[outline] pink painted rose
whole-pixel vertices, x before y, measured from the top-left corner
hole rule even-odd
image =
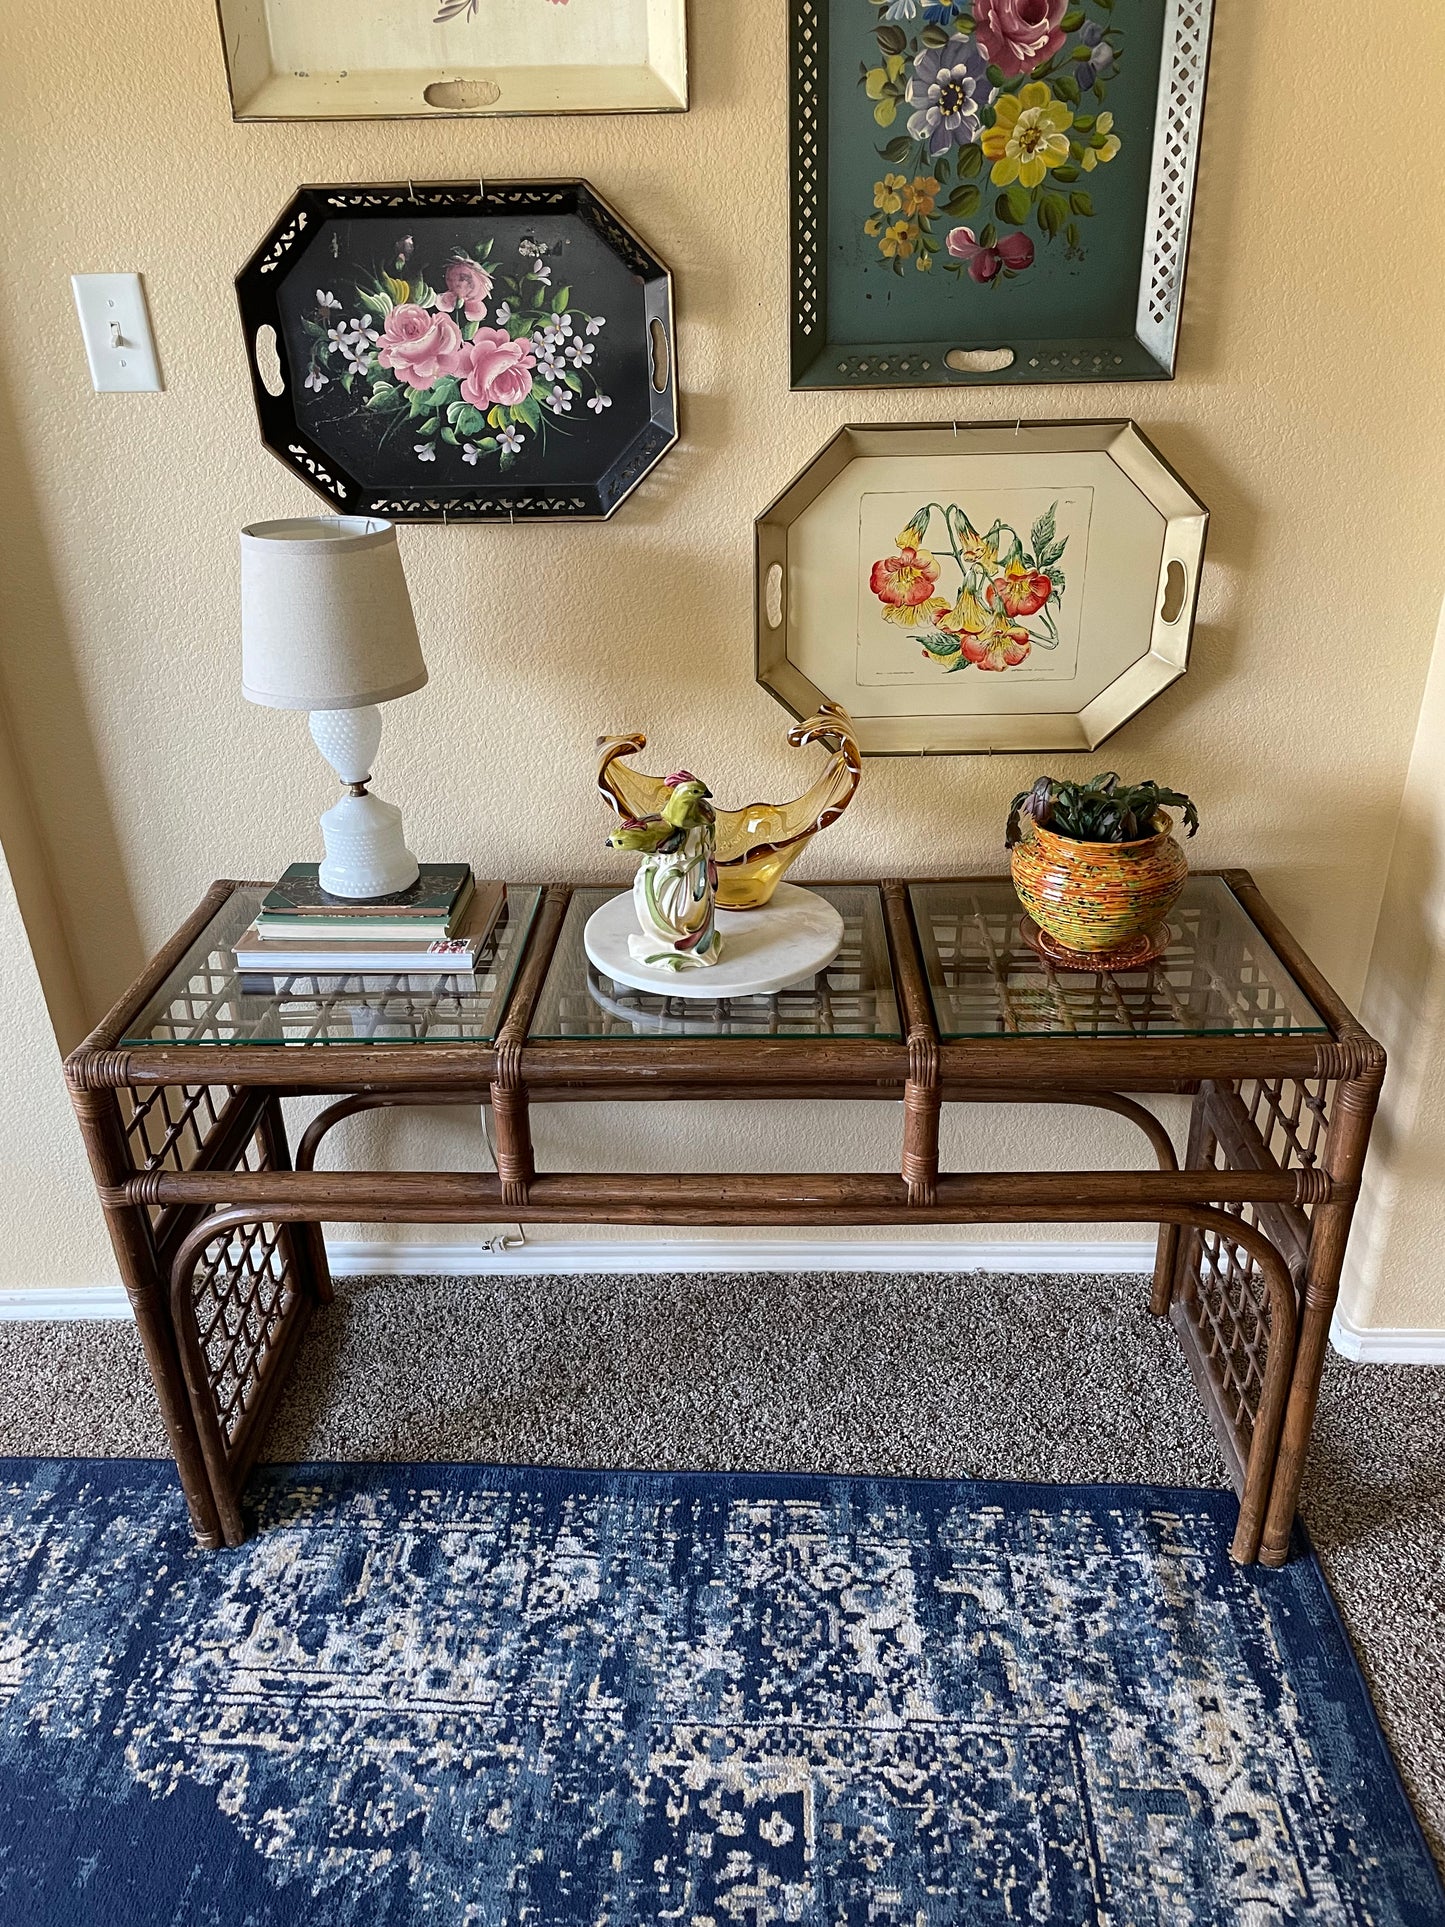
[[[535,357],[528,338],[513,339],[502,328],[481,327],[465,349],[469,364],[461,382],[461,397],[479,410],[493,405],[515,406],[526,400],[531,391]]]
[[[376,357],[382,366],[391,370],[402,383],[416,390],[428,389],[444,376],[461,373],[466,363],[466,345],[454,320],[447,314],[429,312],[416,304],[406,303],[394,306],[386,318]]]
[[[468,320],[477,321],[484,316],[492,288],[492,277],[477,263],[463,258],[449,264],[445,271],[446,291],[437,297],[437,307],[445,311],[454,311],[459,304]]]
[[[977,0],[974,11],[979,46],[989,61],[1001,69],[1006,76],[1021,76],[1055,53],[1064,44],[1065,36],[1060,26],[1069,0]]]

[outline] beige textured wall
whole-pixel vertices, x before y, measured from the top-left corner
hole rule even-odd
[[[60,1043],[72,1044],[83,1031],[80,1001],[50,890],[50,869],[28,798],[19,780],[8,726],[0,711],[0,1014],[0,1071],[7,1100],[0,1108],[0,1294],[20,1286],[70,1290],[114,1280],[115,1272],[101,1217],[95,1208],[85,1156],[60,1069]]]
[[[3,569],[4,683],[91,1008],[102,1006],[217,872],[270,873],[303,851],[330,786],[298,719],[247,708],[237,690],[235,530],[244,520],[319,506],[258,445],[230,278],[298,181],[585,173],[636,224],[677,273],[683,441],[608,528],[403,530],[402,539],[433,683],[392,713],[382,788],[404,799],[416,848],[510,875],[615,874],[588,791],[591,738],[601,729],[646,727],[662,760],[703,766],[722,796],[795,784],[780,710],[751,681],[750,517],[848,419],[1133,413],[1215,511],[1192,673],[1109,746],[1108,759],[1189,788],[1205,812],[1198,860],[1247,864],[1347,995],[1361,989],[1439,596],[1442,392],[1426,361],[1442,293],[1439,249],[1393,232],[1390,208],[1439,200],[1438,147],[1410,132],[1435,125],[1445,10],[1418,0],[1380,0],[1336,32],[1308,0],[1221,0],[1179,378],[1173,385],[791,396],[787,381],[786,0],[693,0],[693,112],[664,118],[235,127],[210,7],[101,8],[86,0],[4,1],[0,117],[4,278],[0,285],[0,458],[10,491]],[[815,851],[813,873],[997,865],[1005,801],[1036,769],[1025,758],[874,762],[856,807]],[[168,390],[163,396],[93,397],[69,301],[71,270],[144,270]],[[670,1121],[657,1162],[747,1157],[745,1123],[698,1111]],[[549,1134],[556,1159],[596,1160],[599,1122],[560,1113]],[[1118,1140],[1102,1123],[1060,1138],[1065,1156],[1104,1161]],[[828,1119],[813,1145],[769,1126],[780,1155],[828,1162]],[[451,1157],[473,1151],[456,1119],[433,1140]],[[888,1156],[897,1123],[880,1112],[874,1149]],[[972,1120],[969,1143],[996,1154],[995,1135]]]
[[[1437,1327],[1445,1323],[1441,1254],[1445,1247],[1445,619],[1442,615],[1411,756],[1374,949],[1360,1005],[1362,1018],[1385,1044],[1392,1060],[1363,1181],[1360,1210],[1341,1295],[1341,1311],[1354,1326]]]

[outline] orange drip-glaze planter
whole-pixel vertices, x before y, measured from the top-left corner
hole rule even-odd
[[[1033,824],[1012,852],[1012,876],[1019,899],[1038,926],[1070,951],[1091,954],[1111,953],[1163,922],[1179,896],[1188,874],[1187,860],[1172,836],[1173,820],[1162,810],[1154,819],[1161,827],[1150,837],[1122,843],[1080,841]]]

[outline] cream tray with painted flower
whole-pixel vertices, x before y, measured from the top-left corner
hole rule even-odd
[[[299,120],[680,111],[688,107],[685,0],[218,0],[233,115],[238,120]]]
[[[853,426],[841,430],[758,519],[756,531],[757,678],[783,705],[804,716],[827,702],[843,705],[863,754],[1090,750],[1186,672],[1208,511],[1134,423],[1118,421]]]

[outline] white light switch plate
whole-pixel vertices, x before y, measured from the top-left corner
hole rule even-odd
[[[162,387],[141,279],[138,274],[89,274],[72,276],[72,287],[84,337],[94,387],[97,392],[160,391]]]

